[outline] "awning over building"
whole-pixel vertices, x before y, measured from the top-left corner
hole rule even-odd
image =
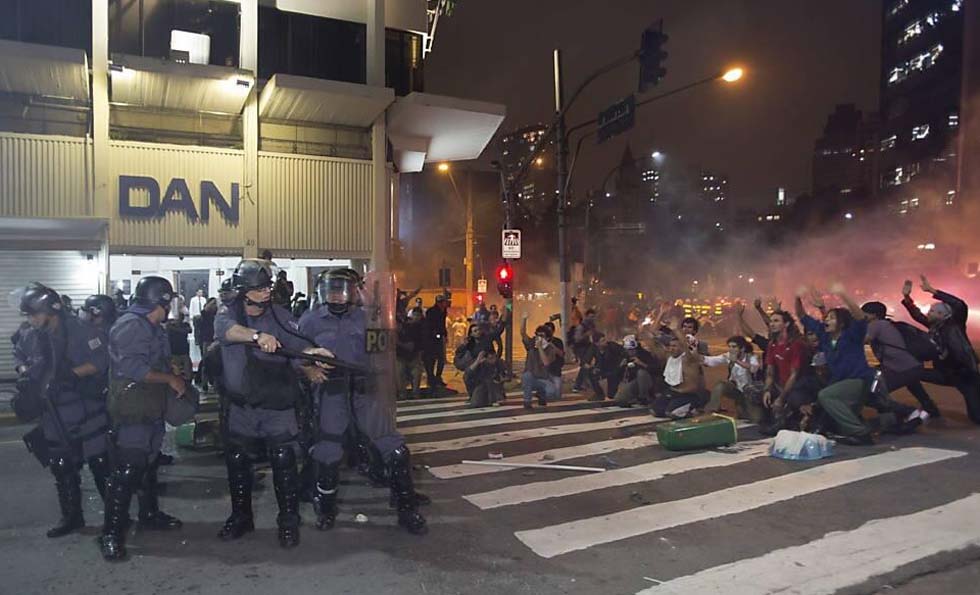
[[[89,77],[86,53],[82,50],[3,40],[0,40],[0,93],[18,94],[57,99],[67,101],[88,103],[90,99]]]
[[[109,69],[111,82],[110,101],[114,104],[152,109],[229,114],[240,114],[254,82],[254,78],[251,72],[230,67],[181,63],[160,59],[114,54]]]
[[[405,97],[398,98],[388,111],[388,132],[394,151],[395,163],[401,172],[419,172],[424,163],[447,161],[469,160],[478,158],[503,121],[506,111],[504,105],[422,93],[413,93]]]
[[[275,74],[262,90],[259,103],[259,113],[261,119],[368,128],[374,122],[394,100],[394,89],[375,87],[366,85],[283,74]]]
[[[78,219],[66,218],[10,218],[0,217],[0,242],[4,249],[12,250],[19,249],[69,249],[98,251],[101,247],[107,222],[106,220],[93,218]]]

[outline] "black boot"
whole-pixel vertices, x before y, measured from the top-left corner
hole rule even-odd
[[[159,463],[155,461],[146,468],[138,495],[139,507],[138,525],[141,529],[152,530],[171,530],[180,528],[183,524],[180,520],[159,510],[157,469]]]
[[[106,489],[106,484],[109,472],[109,465],[107,457],[104,454],[87,459],[87,463],[97,490],[104,504],[107,496]]]
[[[82,514],[81,503],[81,491],[79,470],[75,463],[66,457],[58,457],[50,462],[50,467],[55,479],[61,513],[61,518],[58,524],[47,532],[47,537],[54,538],[65,536],[85,526],[85,522]]]
[[[279,510],[277,519],[279,543],[282,548],[292,548],[299,544],[300,540],[299,525],[300,521],[299,510],[299,477],[295,452],[293,448],[288,446],[278,446],[270,451],[270,461],[273,472],[273,479]]]
[[[327,465],[321,463],[318,467],[318,477],[316,487],[317,492],[314,501],[314,509],[317,515],[316,528],[321,531],[332,529],[335,525],[337,513],[337,495],[339,484],[339,463]]]
[[[397,507],[399,524],[412,534],[421,535],[427,533],[427,526],[425,518],[418,511],[418,502],[411,474],[410,452],[405,444],[393,451],[389,460],[389,473],[391,480],[391,489],[395,496]]]
[[[116,561],[125,559],[127,555],[125,547],[125,535],[129,521],[128,513],[133,491],[140,485],[143,469],[132,465],[122,465],[114,468],[108,479],[106,486],[106,494],[104,524],[102,535],[99,540],[101,552],[106,561]]]
[[[247,533],[254,530],[254,524],[252,506],[253,473],[251,462],[246,453],[240,450],[230,449],[226,453],[226,463],[232,511],[231,515],[227,520],[218,534],[219,538],[226,541],[237,540]]]

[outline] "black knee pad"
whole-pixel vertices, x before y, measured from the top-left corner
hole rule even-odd
[[[270,462],[273,467],[282,468],[287,468],[295,466],[297,462],[295,450],[292,445],[282,444],[271,446],[269,454]]]
[[[263,452],[265,445],[264,441],[260,438],[256,438],[243,436],[229,432],[226,437],[226,450],[242,454],[247,457],[258,458]]]
[[[81,465],[70,458],[66,456],[56,456],[50,460],[49,465],[52,473],[58,476],[68,475],[73,473],[77,473],[80,471]]]

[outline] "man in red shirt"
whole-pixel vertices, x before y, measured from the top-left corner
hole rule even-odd
[[[764,405],[769,409],[774,421],[770,426],[762,428],[760,432],[766,435],[775,435],[781,429],[791,429],[798,426],[801,408],[815,402],[819,387],[818,382],[810,367],[811,354],[792,316],[786,311],[776,311],[770,318],[770,329],[772,338],[766,354],[767,373],[763,395]]]

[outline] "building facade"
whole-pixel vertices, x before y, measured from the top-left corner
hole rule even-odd
[[[140,0],[8,0],[0,28],[0,291],[37,279],[79,299],[97,291],[130,290],[139,276],[162,273],[188,294],[201,287],[212,295],[239,258],[269,251],[301,291],[322,267],[347,264],[387,271],[392,238],[397,236],[397,191],[399,174],[420,171],[426,163],[477,158],[504,118],[504,106],[424,93],[424,48],[431,47],[430,28],[433,16],[424,0]],[[0,334],[9,335],[18,318],[6,308],[0,315]],[[10,372],[5,351],[0,358],[0,377]]]
[[[970,70],[976,68],[976,42],[967,34],[980,14],[974,2],[959,0],[887,0],[883,5],[882,64],[880,99],[881,129],[879,142],[880,168],[878,180],[881,196],[894,211],[904,215],[923,209],[941,211],[957,205],[961,198],[961,175],[964,169],[963,138],[964,120],[974,118],[972,102],[968,96]]]

